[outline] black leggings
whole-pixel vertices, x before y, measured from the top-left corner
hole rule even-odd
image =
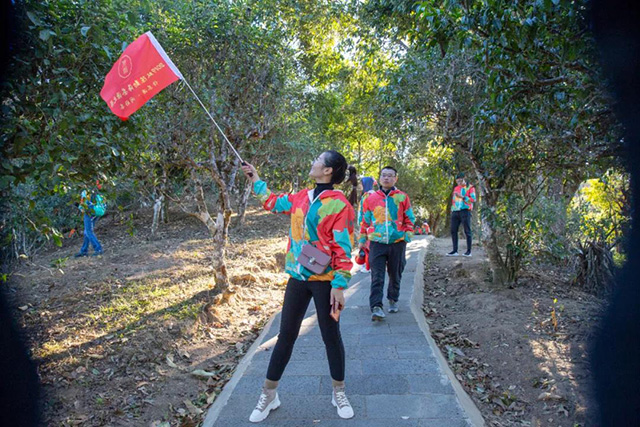
[[[290,277],[287,285],[284,298],[279,335],[269,363],[267,375],[267,380],[279,381],[289,361],[307,308],[313,296],[322,337],[325,345],[332,379],[338,381],[343,381],[345,374],[345,353],[338,323],[330,317],[330,300],[331,284],[327,281],[301,281]]]

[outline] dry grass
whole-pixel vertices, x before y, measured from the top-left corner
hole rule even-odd
[[[211,242],[200,224],[186,217],[178,218],[162,231],[162,239],[152,240],[145,234],[148,218],[140,217],[136,225],[139,232],[132,237],[125,232],[128,225],[106,224],[96,229],[106,251],[104,258],[70,258],[49,273],[37,268],[22,268],[10,283],[16,290],[16,306],[28,305],[20,320],[30,333],[32,352],[37,361],[45,388],[46,426],[63,426],[150,425],[154,422],[167,422],[171,425],[189,425],[202,419],[207,407],[230,377],[236,364],[269,318],[280,306],[286,277],[280,264],[286,243],[287,218],[252,211],[246,228],[231,235],[228,247],[228,269],[235,293],[230,303],[218,309],[223,321],[215,326],[199,321],[202,307],[215,296],[215,278],[208,261],[212,250]],[[36,265],[47,265],[70,256],[80,243],[76,240],[35,260]],[[205,382],[189,374],[197,368],[219,373],[216,378]]]

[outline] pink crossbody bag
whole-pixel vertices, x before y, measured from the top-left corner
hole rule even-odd
[[[327,268],[331,260],[330,256],[310,244],[305,244],[302,248],[301,252],[297,259],[298,262],[304,267],[316,274],[322,274]]]

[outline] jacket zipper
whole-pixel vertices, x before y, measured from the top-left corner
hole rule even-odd
[[[324,190],[314,198],[312,196],[314,190],[309,190],[308,194],[309,202],[309,206],[307,212],[303,218],[303,225],[302,240],[305,241],[306,239],[307,221],[308,215],[310,211],[313,204],[318,200],[321,195],[325,190]],[[301,265],[297,262],[297,272],[304,278],[301,271]],[[310,239],[307,244],[311,244]]]
[[[389,242],[388,221],[388,209],[387,200],[388,198],[386,194],[385,195],[385,235],[387,245]]]

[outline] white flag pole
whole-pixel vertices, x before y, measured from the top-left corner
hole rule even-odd
[[[150,31],[146,32],[146,33],[153,45],[161,56],[167,63],[171,69],[186,85],[219,131],[234,153],[243,165],[246,164],[240,155],[231,143],[205,106],[174,63],[173,63],[160,44]]]
[[[182,79],[199,103],[221,134],[241,163],[245,164],[243,159],[228,139],[220,127],[214,119],[208,110],[204,105],[198,96],[189,84],[184,77]]]

